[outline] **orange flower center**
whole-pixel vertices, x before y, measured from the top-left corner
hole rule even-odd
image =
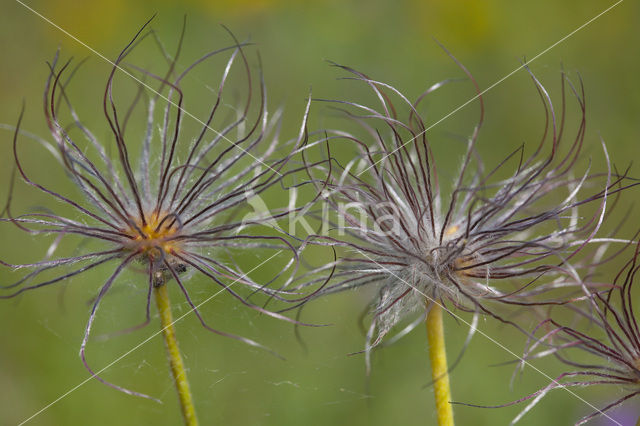
[[[447,228],[444,233],[445,236],[450,237],[454,235],[459,229],[460,228],[459,225],[454,225]]]
[[[172,253],[178,244],[172,238],[179,230],[178,223],[170,216],[165,213],[155,212],[146,216],[145,222],[136,218],[135,222],[137,227],[132,227],[125,231],[133,237],[131,244],[131,248],[135,250],[139,250],[150,255],[155,251],[160,250],[165,253]]]

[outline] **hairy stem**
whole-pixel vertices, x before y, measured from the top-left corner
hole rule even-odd
[[[453,417],[449,379],[446,354],[443,323],[442,318],[442,307],[436,302],[432,302],[426,307],[429,309],[426,319],[426,325],[432,374],[432,378],[434,383],[434,393],[436,405],[438,426],[454,426]]]
[[[155,287],[155,295],[158,311],[160,316],[162,329],[171,371],[178,394],[181,408],[186,426],[198,426],[198,421],[196,415],[194,406],[184,365],[178,345],[173,325],[173,321],[170,302],[166,285],[163,283]]]

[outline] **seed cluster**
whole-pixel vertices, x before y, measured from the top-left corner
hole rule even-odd
[[[577,423],[581,424],[640,394],[640,331],[632,303],[632,286],[638,269],[639,245],[632,239],[619,238],[605,226],[617,199],[638,183],[612,167],[605,144],[601,144],[607,170],[593,173],[581,158],[586,132],[585,90],[562,72],[560,108],[533,74],[530,78],[541,102],[545,122],[540,141],[533,147],[517,146],[500,162],[487,168],[479,153],[485,108],[481,90],[469,72],[459,64],[474,89],[479,118],[464,141],[432,141],[422,102],[451,81],[435,83],[413,101],[395,88],[348,67],[334,64],[352,79],[370,89],[378,103],[374,107],[347,100],[315,100],[338,108],[349,123],[344,129],[309,129],[310,100],[306,106],[298,135],[280,140],[282,113],[268,114],[265,81],[252,73],[246,44],[234,39],[231,46],[206,53],[183,69],[179,62],[184,32],[174,55],[163,54],[168,66],[161,74],[126,62],[134,49],[157,36],[144,26],[113,62],[102,97],[103,113],[112,134],[101,141],[85,124],[70,98],[70,87],[79,67],[54,56],[45,86],[44,106],[51,142],[21,131],[22,112],[13,137],[15,167],[23,182],[73,211],[69,214],[39,211],[14,216],[9,202],[1,220],[33,235],[57,235],[45,260],[18,265],[0,260],[1,265],[27,271],[15,282],[0,286],[0,300],[64,281],[103,265],[113,266],[94,299],[79,355],[93,377],[123,392],[144,397],[149,396],[106,382],[88,366],[86,348],[100,304],[123,273],[143,270],[147,285],[144,327],[149,321],[152,288],[175,284],[205,329],[264,349],[258,342],[212,328],[202,317],[185,284],[185,272],[201,275],[240,303],[262,314],[298,325],[309,325],[281,314],[333,293],[372,288],[377,292],[367,312],[371,319],[364,350],[369,370],[372,351],[385,342],[394,342],[420,323],[436,303],[451,315],[472,314],[467,346],[481,316],[518,328],[528,339],[522,362],[552,355],[571,369],[546,387],[507,405],[530,401],[515,423],[552,389],[594,385],[622,385],[629,392]],[[22,159],[20,145],[30,137],[48,148],[78,190],[69,196],[32,179]],[[186,79],[213,59],[226,58],[212,92],[191,93],[183,88]],[[78,235],[102,248],[70,257],[54,257],[58,244],[68,235]],[[277,273],[253,280],[237,260],[240,252],[261,256],[263,266]],[[635,244],[635,252],[613,280],[596,280],[602,267]],[[137,92],[131,100],[116,88],[115,77],[123,69],[137,81]],[[183,105],[192,98],[207,101],[207,114],[202,120],[190,114]],[[313,224],[303,236],[280,223],[303,215]],[[239,79],[242,93],[239,104],[230,109],[227,86],[234,75]],[[261,198],[278,201],[277,191],[294,194],[288,204],[274,209]],[[141,114],[146,118],[144,135],[132,133],[127,123]],[[570,125],[566,110],[570,102],[577,106],[578,120]],[[334,260],[318,262],[317,249],[329,248]],[[297,204],[297,190],[309,187],[310,199]],[[598,360],[588,364],[567,354],[578,352]],[[271,261],[284,252],[290,256],[282,266]],[[513,315],[514,307],[527,317],[523,324]],[[189,138],[187,119],[198,124]],[[613,244],[623,244],[613,255],[605,255]],[[273,302],[288,303],[285,308],[266,308]],[[54,278],[43,278],[45,271],[59,271]],[[266,297],[262,305],[253,301],[257,294]],[[533,331],[526,328],[532,319],[539,323]],[[564,325],[567,313],[578,319]],[[456,167],[443,169],[453,156]],[[265,212],[249,211],[264,204]]]

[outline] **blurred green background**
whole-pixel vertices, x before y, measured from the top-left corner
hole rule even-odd
[[[29,0],[25,3],[85,44],[112,59],[153,13],[158,13],[152,25],[169,46],[175,46],[184,13],[189,18],[182,66],[206,51],[230,44],[221,24],[228,26],[241,41],[250,36],[262,55],[271,108],[285,106],[284,136],[294,137],[310,85],[319,98],[348,98],[350,86],[335,79],[342,75],[324,61],[331,60],[351,66],[398,88],[412,99],[430,85],[445,78],[462,76],[458,68],[433,39],[446,46],[473,74],[483,89],[517,68],[523,57],[530,59],[614,3],[591,0],[578,2],[438,1],[333,1],[301,3],[275,0],[94,2]],[[204,316],[216,328],[256,339],[288,357],[286,361],[206,332],[191,314],[177,328],[202,424],[247,425],[435,425],[425,337],[421,327],[395,345],[375,353],[371,380],[367,386],[363,356],[346,356],[364,347],[357,320],[370,295],[342,294],[316,302],[305,313],[305,320],[334,324],[330,327],[301,330],[308,350],[296,342],[291,325],[258,316],[226,297],[217,297],[203,307]],[[104,373],[107,380],[163,399],[163,405],[122,394],[93,380],[75,389],[88,375],[77,356],[92,298],[103,281],[107,270],[98,270],[60,285],[0,303],[0,425],[18,424],[69,391],[73,390],[28,423],[35,425],[169,425],[182,423],[159,336],[127,355]],[[530,67],[557,101],[561,65],[576,79],[578,71],[585,83],[588,114],[585,152],[593,157],[595,170],[604,170],[599,138],[606,140],[613,162],[623,168],[640,153],[640,92],[639,88],[640,5],[627,0],[538,59]],[[60,46],[64,56],[91,59],[76,81],[75,103],[90,120],[102,123],[99,101],[109,65],[18,2],[5,0],[0,15],[0,42],[3,58],[0,68],[0,123],[15,124],[23,100],[27,107],[23,128],[45,137],[48,132],[42,114],[41,95],[48,70],[46,63]],[[489,166],[522,143],[537,143],[542,123],[542,107],[528,76],[522,70],[486,94],[487,116],[478,147]],[[486,405],[507,403],[548,383],[548,378],[528,369],[508,388],[513,366],[494,366],[513,357],[485,337],[477,335],[451,380],[455,400]],[[131,273],[102,306],[97,327],[103,332],[118,330],[143,319],[144,287]],[[522,425],[567,425],[591,410],[574,396],[557,390],[521,421]],[[41,238],[29,236],[3,224],[0,233],[0,258],[14,263],[37,261],[47,249]],[[132,349],[159,327],[154,323],[140,332],[90,344],[88,354],[96,370]],[[500,409],[479,409],[457,406],[454,411],[458,425],[506,425],[523,406]],[[35,177],[64,190],[74,191],[41,148],[30,142],[24,149]],[[432,130],[433,135],[468,134],[477,112],[473,104]],[[517,354],[524,348],[522,336],[491,321],[481,321],[480,329]],[[11,132],[4,130],[0,142],[0,200],[6,198],[12,162]],[[446,89],[436,97],[428,120],[435,121],[474,94],[468,87],[449,98]],[[14,215],[51,202],[23,185],[16,195]],[[468,328],[447,318],[449,353],[458,352]],[[199,301],[212,294],[207,281],[197,276],[188,283]],[[333,121],[325,106],[314,104],[312,125],[318,127]],[[596,390],[575,390],[592,404],[601,405],[608,396]],[[551,377],[563,370],[550,361],[535,364]],[[457,168],[457,158],[442,158],[439,169]],[[176,317],[187,309],[176,292]],[[638,226],[633,220],[625,226],[628,234]],[[14,277],[3,268],[0,282]],[[631,206],[633,192],[622,201]],[[247,255],[246,264],[258,263]]]

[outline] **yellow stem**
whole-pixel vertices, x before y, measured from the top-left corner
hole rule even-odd
[[[198,422],[195,411],[184,364],[179,349],[173,325],[173,321],[170,302],[166,285],[163,283],[155,288],[155,297],[161,321],[162,330],[167,350],[170,367],[178,394],[181,408],[186,426],[197,426]]]
[[[426,324],[430,358],[437,414],[438,426],[454,426],[452,406],[450,405],[451,398],[445,344],[442,316],[442,307],[437,303],[430,303],[429,309],[426,319]]]

